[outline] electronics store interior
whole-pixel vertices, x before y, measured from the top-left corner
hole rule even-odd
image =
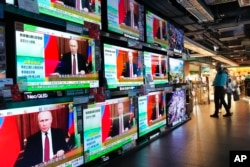
[[[6,0],[0,2],[0,104],[0,150],[5,150],[0,161],[0,166],[10,167],[39,166],[94,166],[98,164],[106,165],[118,158],[135,151],[179,127],[192,120],[190,114],[193,109],[194,103],[200,104],[209,103],[213,95],[211,83],[216,73],[214,60],[207,58],[191,57],[189,46],[200,46],[184,35],[184,30],[174,23],[142,3],[138,0],[84,0],[34,0]]]

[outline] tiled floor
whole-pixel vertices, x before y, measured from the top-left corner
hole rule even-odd
[[[109,167],[168,167],[229,167],[229,150],[250,150],[250,103],[245,100],[240,100],[240,101],[232,103],[232,107],[233,117],[222,117],[226,110],[222,109],[219,118],[210,118],[209,116],[214,110],[214,103],[212,102],[208,105],[196,105],[191,115],[192,119],[183,125],[166,134],[166,135],[152,142],[141,149],[126,156],[107,165]]]

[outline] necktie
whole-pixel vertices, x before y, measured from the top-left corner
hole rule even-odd
[[[46,131],[45,136],[44,151],[44,160],[45,162],[49,161],[50,157],[50,152],[49,141],[48,134]]]
[[[135,12],[131,11],[131,27],[134,28],[134,13]]]
[[[162,74],[162,71],[161,62],[159,62],[159,74]]]
[[[156,118],[159,118],[159,104],[156,104]]]
[[[75,75],[76,73],[76,62],[75,55],[73,55],[73,61],[72,65],[73,63],[72,68],[72,74]]]
[[[82,9],[81,8],[81,0],[77,0],[75,1],[76,5],[75,5],[78,10]]]
[[[130,77],[133,77],[133,66],[131,62],[130,65]]]
[[[122,134],[124,130],[123,120],[123,116],[119,116],[119,134]]]
[[[163,29],[164,28],[160,27],[160,39],[164,38],[163,37]]]

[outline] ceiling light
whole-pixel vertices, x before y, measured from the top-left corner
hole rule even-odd
[[[213,46],[215,52],[220,48],[216,45]]]
[[[205,22],[214,21],[214,17],[212,13],[208,7],[206,7],[206,5],[200,0],[178,0],[176,1],[180,4],[195,17],[200,21],[198,22]]]
[[[217,53],[213,51],[207,48],[206,48],[200,44],[190,39],[185,36],[184,37],[184,47],[188,49],[197,52],[195,53],[199,53],[200,56],[198,57],[211,56],[215,56],[216,54]],[[189,55],[192,57],[193,54]]]
[[[216,55],[216,56],[211,57],[216,60],[221,62],[222,63],[228,64],[230,66],[238,66],[240,65],[231,60],[225,57],[220,55]]]

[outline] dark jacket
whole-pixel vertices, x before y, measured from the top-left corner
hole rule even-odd
[[[43,153],[42,140],[42,136],[41,131],[38,132],[32,135],[27,139],[27,143],[23,154],[23,159],[20,165],[24,167],[27,167],[35,165],[43,162]],[[60,150],[64,150],[66,153],[68,150],[68,148],[66,143],[64,134],[62,130],[60,129],[51,128],[51,132],[53,151],[53,155],[54,155]]]

